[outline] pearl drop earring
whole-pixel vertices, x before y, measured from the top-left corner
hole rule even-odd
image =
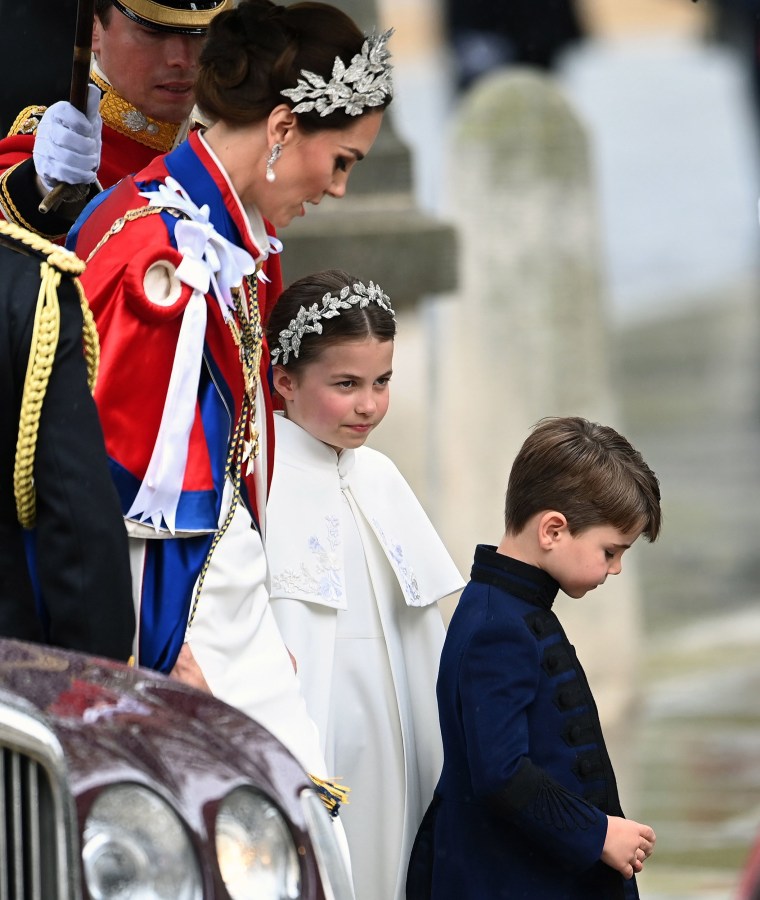
[[[279,158],[282,152],[282,145],[279,143],[275,143],[272,147],[268,158],[266,162],[266,179],[269,183],[273,183],[276,179],[276,175],[273,169],[274,164]]]

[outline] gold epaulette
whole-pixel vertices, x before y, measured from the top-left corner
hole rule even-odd
[[[35,105],[27,107],[20,112],[8,132],[8,136],[35,134],[41,118],[47,108],[46,106]]]
[[[93,317],[78,277],[85,270],[85,264],[73,253],[27,230],[9,222],[0,222],[0,235],[4,245],[22,252],[33,251],[40,259],[40,282],[20,412],[14,471],[14,492],[18,519],[23,528],[33,528],[36,515],[36,497],[33,473],[41,411],[57,348],[60,329],[60,310],[58,296],[58,288],[64,275],[70,275],[78,292],[83,318],[83,341],[90,391],[94,388],[99,361],[99,341]]]

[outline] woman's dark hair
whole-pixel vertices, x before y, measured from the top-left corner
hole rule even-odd
[[[396,330],[395,318],[392,313],[374,301],[362,307],[358,303],[347,309],[341,309],[338,315],[328,318],[320,317],[321,333],[304,333],[297,355],[290,351],[286,365],[289,371],[296,372],[319,358],[327,347],[347,341],[359,341],[372,336],[381,342],[394,340]],[[323,297],[329,293],[336,297],[345,286],[351,288],[361,280],[339,269],[331,269],[306,276],[294,282],[283,291],[272,310],[265,328],[265,334],[271,351],[280,346],[279,337],[281,332],[290,328],[300,309],[308,309],[314,305],[321,309]]]
[[[196,102],[205,115],[212,119],[240,125],[263,121],[278,104],[287,103],[292,107],[298,104],[282,96],[282,90],[296,87],[302,70],[314,72],[329,82],[336,56],[348,66],[355,55],[361,52],[365,37],[349,15],[329,4],[309,0],[282,7],[268,0],[242,0],[237,7],[221,13],[212,20],[200,60],[200,70],[195,86]],[[299,126],[306,132],[345,128],[355,118],[339,109],[323,117],[316,111],[298,113]],[[381,106],[365,107],[366,112],[382,110],[391,101],[389,96]]]

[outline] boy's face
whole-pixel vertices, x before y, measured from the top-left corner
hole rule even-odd
[[[604,583],[608,575],[617,575],[622,569],[622,555],[635,542],[642,532],[642,527],[637,527],[628,532],[623,532],[611,525],[600,525],[591,527],[573,536],[566,525],[558,531],[558,536],[545,568],[559,583],[564,593],[576,599]]]

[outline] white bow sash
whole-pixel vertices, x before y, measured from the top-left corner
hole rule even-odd
[[[147,470],[127,517],[150,522],[158,532],[163,520],[171,534],[175,532],[176,512],[182,489],[197,398],[207,318],[206,296],[212,289],[226,322],[231,318],[234,307],[232,289],[240,286],[244,276],[254,273],[256,265],[251,255],[218,233],[209,219],[210,211],[208,205],[198,208],[177,181],[169,177],[156,191],[142,193],[151,206],[177,209],[189,218],[178,221],[175,228],[176,247],[183,258],[175,273],[177,278],[192,289],[193,293],[184,311],[160,426]]]

